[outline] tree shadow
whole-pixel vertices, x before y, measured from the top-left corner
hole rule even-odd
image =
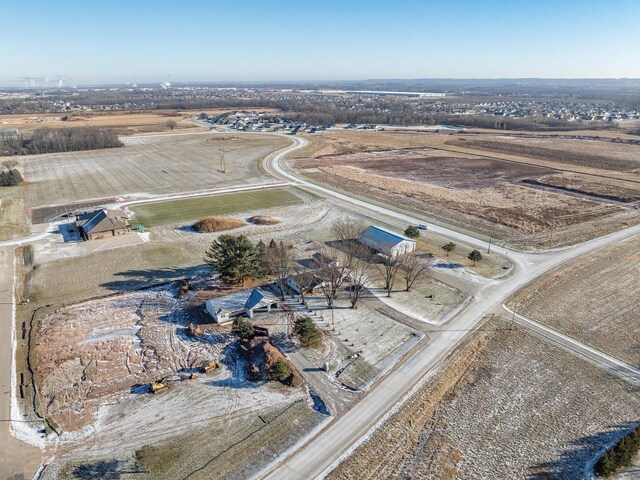
[[[73,468],[72,472],[73,478],[83,480],[92,480],[96,479],[109,480],[118,480],[122,478],[128,478],[128,476],[132,474],[147,473],[146,471],[134,468],[127,467],[123,462],[116,460],[103,460],[90,463],[86,463]]]
[[[123,279],[103,283],[99,286],[117,292],[128,290],[134,290],[151,287],[177,280],[191,277],[206,272],[210,272],[210,266],[203,264],[200,265],[187,267],[168,267],[152,269],[132,269],[116,273],[115,277],[122,277]]]
[[[615,443],[637,425],[636,421],[610,426],[609,430],[581,437],[570,442],[571,447],[560,453],[557,459],[530,467],[530,473],[527,478],[531,480],[580,478],[584,478],[584,471],[588,464],[596,461],[595,457],[604,452],[606,448]]]
[[[434,265],[434,267],[438,268],[451,269],[462,268],[463,266],[462,264],[456,263],[451,263],[439,262]]]

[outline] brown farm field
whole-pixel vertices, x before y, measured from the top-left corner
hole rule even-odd
[[[528,332],[518,329],[510,330],[498,321],[492,321],[458,348],[436,374],[428,378],[415,394],[341,464],[329,475],[330,479],[436,478],[445,479],[518,478],[583,478],[584,468],[597,452],[636,422],[640,404],[638,389]]]
[[[640,184],[634,181],[640,163],[632,154],[640,151],[640,146],[598,141],[590,154],[589,148],[575,140],[516,138],[518,142],[544,142],[545,148],[550,151],[549,144],[554,146],[555,157],[538,160],[499,153],[494,156],[478,150],[452,148],[449,144],[454,141],[468,144],[482,140],[462,138],[458,135],[408,132],[354,132],[338,131],[312,138],[310,146],[297,152],[291,163],[300,173],[312,180],[422,214],[433,221],[453,225],[499,239],[515,246],[530,248],[545,248],[569,245],[622,228],[628,222],[637,222],[639,215],[624,204],[640,200]],[[571,171],[572,165],[562,163],[562,148],[568,148],[564,155],[580,164],[579,172]],[[628,169],[624,173],[605,170],[619,164]],[[613,151],[611,157],[606,156],[607,149]]]
[[[203,110],[164,110],[130,111],[84,112],[75,112],[48,114],[26,114],[0,115],[0,128],[16,128],[21,131],[30,131],[42,127],[53,128],[84,126],[90,126],[112,128],[116,130],[119,135],[128,135],[157,132],[169,132],[170,130],[166,125],[167,120],[173,120],[177,122],[176,131],[193,130],[191,131],[206,130],[206,127],[198,125],[190,121],[191,117],[204,112],[211,115],[217,115],[233,109],[205,109]],[[65,122],[59,119],[64,116],[69,117]]]
[[[202,190],[233,185],[270,182],[271,178],[261,172],[258,163],[262,157],[287,144],[287,140],[274,136],[227,135],[214,133],[172,136],[127,137],[124,147],[92,151],[25,156],[20,159],[27,190],[27,206],[31,208],[49,205],[57,205],[86,200],[125,195],[134,197]],[[220,154],[225,155],[226,173],[220,172]]]
[[[517,306],[517,312],[628,363],[640,369],[640,237],[636,236],[618,244],[597,251],[587,256],[565,265],[537,280],[517,293],[509,302],[511,308]]]

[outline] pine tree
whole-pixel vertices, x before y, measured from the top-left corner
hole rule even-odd
[[[247,278],[257,278],[261,275],[260,260],[258,254],[258,248],[244,235],[235,236],[226,234],[221,236],[213,242],[206,253],[205,262],[214,268],[224,277],[239,283],[243,286]]]

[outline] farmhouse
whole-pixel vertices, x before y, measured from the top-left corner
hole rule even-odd
[[[363,232],[360,238],[361,242],[376,251],[391,256],[396,256],[415,251],[416,247],[416,241],[378,226],[368,226]]]
[[[242,315],[246,315],[253,319],[254,311],[264,309],[268,312],[271,312],[271,307],[279,303],[279,299],[272,293],[262,289],[255,288],[250,290],[245,290],[221,297],[208,300],[205,303],[206,310],[213,318],[216,323],[224,323],[230,321],[234,317]]]
[[[102,209],[91,212],[81,214],[76,216],[76,226],[81,235],[84,240],[91,240],[120,235],[130,232],[130,226],[127,214],[121,210],[112,210]]]

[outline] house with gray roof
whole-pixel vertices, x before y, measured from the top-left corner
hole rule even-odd
[[[115,210],[102,209],[94,211],[76,215],[76,226],[83,240],[92,240],[126,234],[130,231],[130,224],[128,220],[128,216],[123,210]]]
[[[235,293],[211,299],[205,302],[205,307],[207,311],[213,318],[215,323],[224,323],[230,321],[237,316],[245,315],[252,319],[256,310],[263,310],[270,312],[272,307],[278,305],[279,300],[272,292],[258,288],[240,291]]]
[[[369,226],[361,233],[360,242],[368,246],[377,252],[393,257],[415,251],[416,247],[416,241],[384,228],[376,226]]]

